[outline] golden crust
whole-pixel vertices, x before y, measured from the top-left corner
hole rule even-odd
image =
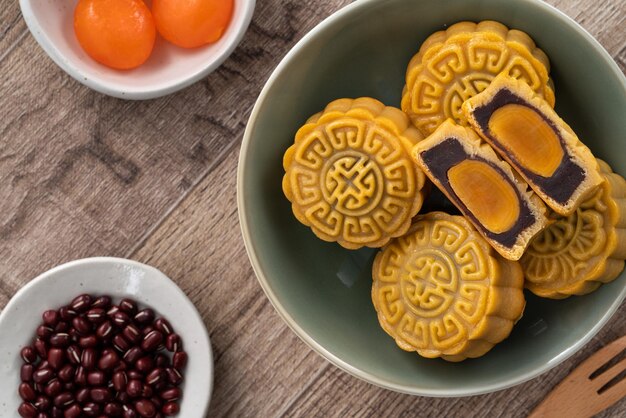
[[[450,26],[447,30],[436,32],[427,38],[416,55],[409,62],[406,73],[406,83],[403,91],[401,107],[409,116],[413,124],[426,136],[433,132],[446,118],[451,118],[460,124],[467,124],[461,111],[461,106],[464,101],[486,88],[494,77],[502,72],[525,81],[553,107],[555,101],[554,92],[549,77],[550,64],[546,55],[527,34],[518,30],[510,29],[496,21],[483,21],[478,23],[470,22],[460,22]]]
[[[284,153],[283,164],[285,172],[283,179],[283,190],[286,197],[291,201],[293,213],[300,222],[310,227],[317,236],[326,241],[336,241],[345,248],[356,249],[363,246],[380,247],[393,237],[401,235],[409,228],[411,219],[420,209],[423,201],[425,176],[411,161],[410,148],[423,137],[410,123],[405,114],[398,109],[386,106],[377,100],[369,98],[341,99],[331,102],[324,111],[314,115],[296,133],[294,144]]]
[[[521,318],[525,305],[523,290],[523,277],[519,263],[503,259],[492,249],[465,218],[438,212],[418,216],[406,235],[392,240],[377,254],[373,266],[372,300],[381,326],[403,350],[412,351],[429,358],[441,357],[449,361],[459,361],[469,358],[480,357],[509,335],[514,323]]]
[[[612,171],[604,161],[598,160],[599,165],[604,181],[594,194],[582,203],[574,213],[566,217],[553,213],[550,217],[556,221],[535,238],[520,261],[526,277],[526,287],[538,296],[555,299],[560,299],[575,295],[583,295],[594,291],[603,283],[607,283],[617,278],[623,269],[626,256],[626,180]]]

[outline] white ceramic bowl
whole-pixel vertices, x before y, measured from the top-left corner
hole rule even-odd
[[[218,42],[204,47],[189,50],[177,47],[158,37],[153,53],[145,64],[134,70],[122,71],[111,69],[91,59],[81,48],[74,34],[73,25],[74,8],[78,0],[19,0],[23,16],[32,34],[47,54],[66,72],[80,82],[97,91],[118,98],[139,100],[155,98],[175,92],[197,81],[217,68],[232,52],[241,40],[251,20],[255,5],[255,0],[236,0],[233,16],[227,31]]]
[[[76,296],[83,293],[112,296],[115,302],[124,297],[134,298],[143,306],[150,306],[158,315],[166,318],[182,338],[189,360],[185,371],[179,417],[190,418],[204,418],[207,414],[213,383],[213,358],[208,333],[198,312],[193,304],[176,284],[157,269],[131,260],[101,257],[79,260],[58,266],[40,275],[17,292],[0,315],[0,351],[2,358],[0,365],[0,417],[17,417],[17,408],[22,402],[16,391],[20,382],[20,370],[22,363],[20,352],[22,347],[31,343],[37,326],[41,323],[41,314],[48,309],[55,309],[67,304]]]

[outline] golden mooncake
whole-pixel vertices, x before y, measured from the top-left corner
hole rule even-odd
[[[449,361],[459,361],[484,355],[496,344],[508,337],[514,324],[522,315],[525,305],[522,270],[518,262],[506,260],[497,254],[464,217],[445,214],[441,211],[418,216],[408,232],[403,236],[392,240],[377,254],[373,266],[372,300],[381,326],[396,342],[399,347],[407,351],[415,351],[422,356],[430,358],[440,357]]]
[[[585,198],[589,196],[603,180],[600,174],[596,160],[589,149],[581,142],[573,131],[557,114],[547,102],[540,97],[524,82],[501,74],[481,93],[467,100],[463,105],[463,111],[470,124],[526,181],[539,197],[553,210],[562,215],[567,215],[573,212]]]
[[[492,21],[482,21],[477,24],[472,22],[460,22],[450,26],[447,30],[434,33],[423,43],[418,53],[411,60],[406,71],[406,83],[402,97],[401,107],[409,116],[413,123],[425,136],[431,133],[449,117],[459,124],[467,125],[461,109],[464,101],[485,89],[498,74],[505,73],[515,78],[523,80],[553,107],[555,99],[549,78],[549,60],[543,51],[536,47],[532,39],[525,33],[515,29],[510,30],[500,23]]]
[[[451,120],[447,120],[430,136],[413,147],[413,157],[418,165],[432,181],[471,222],[492,246],[504,257],[511,260],[519,260],[532,238],[547,225],[546,208],[542,201],[529,191],[526,183],[515,175],[510,166],[499,158],[489,144],[482,142],[476,133],[470,128],[458,125]]]
[[[356,249],[363,246],[381,247],[393,237],[404,234],[410,225],[411,219],[422,207],[425,176],[414,164],[410,156],[411,147],[423,137],[410,123],[406,115],[397,108],[387,107],[377,100],[368,98],[353,99],[339,99],[329,104],[324,111],[313,116],[296,133],[295,142],[285,153],[283,161],[285,172],[283,179],[283,191],[292,204],[293,213],[300,222],[310,227],[319,238],[328,241],[335,241],[345,248]]]
[[[526,277],[526,287],[539,296],[556,299],[560,299],[573,295],[582,295],[594,291],[602,284],[614,280],[624,268],[624,259],[626,259],[626,180],[612,171],[606,162],[598,160],[604,181],[594,194],[583,202],[571,215],[564,217],[554,213],[550,216],[555,221],[535,238],[520,261]]]

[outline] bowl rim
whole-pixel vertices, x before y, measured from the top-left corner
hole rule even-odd
[[[176,82],[169,82],[156,86],[152,86],[130,90],[122,88],[90,73],[84,72],[73,64],[57,47],[40,27],[34,15],[31,0],[19,0],[22,15],[30,32],[40,46],[49,57],[64,71],[77,81],[94,90],[113,97],[130,100],[148,100],[171,94],[193,84],[217,69],[232,53],[242,40],[250,24],[256,5],[256,0],[241,0],[244,8],[240,26],[236,28],[237,33],[232,42],[204,68]]]
[[[172,279],[155,267],[133,260],[115,257],[91,257],[71,261],[58,265],[40,274],[19,289],[0,312],[0,324],[4,323],[14,310],[14,305],[18,305],[28,298],[28,294],[51,278],[57,277],[67,271],[77,268],[82,270],[98,264],[111,268],[122,266],[134,268],[149,273],[151,278],[157,277],[160,284],[166,284],[169,292],[177,293],[176,299],[185,301],[191,309],[191,318],[201,325],[194,330],[194,339],[206,343],[208,350],[206,354],[208,361],[205,367],[208,377],[206,390],[199,391],[194,388],[193,392],[198,392],[201,400],[198,404],[201,405],[201,410],[196,410],[198,417],[204,417],[209,410],[214,386],[214,359],[212,346],[207,328],[196,306],[185,293]],[[159,306],[150,306],[157,310]]]
[[[328,16],[300,39],[285,56],[274,70],[266,82],[253,108],[244,133],[238,162],[237,177],[237,198],[239,221],[245,247],[254,272],[262,288],[276,311],[296,335],[311,348],[321,356],[337,367],[353,376],[380,387],[402,393],[419,396],[438,397],[455,397],[480,395],[506,389],[526,382],[552,369],[573,355],[589,342],[611,318],[626,297],[626,286],[622,288],[619,294],[598,322],[580,339],[542,366],[511,378],[469,388],[451,389],[437,389],[398,384],[369,372],[363,371],[332,353],[314,339],[300,326],[283,306],[266,277],[262,262],[258,257],[251,238],[248,211],[245,199],[244,180],[246,176],[247,159],[250,158],[248,151],[259,114],[275,81],[304,46],[336,21],[365,9],[380,0],[359,0],[348,5]],[[519,0],[538,7],[571,27],[586,39],[620,81],[626,95],[626,78],[610,55],[600,43],[579,24],[560,10],[540,0]]]

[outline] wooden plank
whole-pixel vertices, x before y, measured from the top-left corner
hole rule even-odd
[[[94,255],[125,255],[137,247],[150,232],[240,139],[251,108],[264,82],[280,59],[298,39],[324,17],[340,6],[343,2],[329,1],[312,7],[295,1],[271,0],[259,3],[250,29],[239,47],[220,69],[198,83],[178,93],[161,99],[139,102],[122,101],[93,92],[70,78],[49,59],[29,34],[0,63],[0,91],[0,194],[3,198],[0,203],[0,307],[22,285],[36,274],[64,261]],[[15,1],[0,0],[1,10],[15,10]]]
[[[26,25],[22,17],[18,1],[2,1],[0,4],[3,8],[0,8],[0,62],[13,51],[13,50],[24,38],[28,32]]]

